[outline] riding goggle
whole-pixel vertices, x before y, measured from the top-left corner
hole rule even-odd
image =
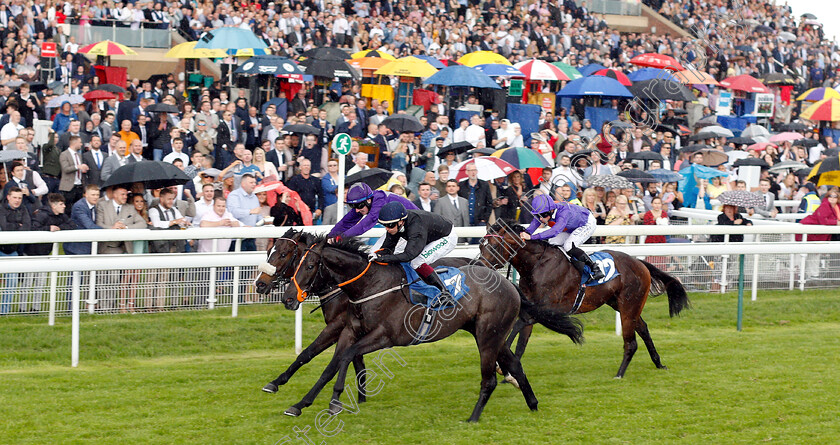
[[[361,209],[367,206],[368,205],[366,201],[361,201],[363,202],[351,203],[349,204],[351,208],[356,209]]]
[[[382,223],[385,228],[390,229],[396,227],[399,223],[399,221],[394,221],[396,222],[386,223]]]
[[[538,216],[540,218],[549,218],[551,217],[553,212],[549,212],[551,211],[547,212],[539,213]]]

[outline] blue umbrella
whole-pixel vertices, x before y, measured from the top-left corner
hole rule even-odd
[[[446,68],[446,65],[445,65],[439,60],[437,58],[425,55],[415,55],[411,56],[425,61],[426,61],[430,64],[435,68],[440,70]]]
[[[556,94],[560,97],[579,97],[594,96],[623,97],[632,98],[633,94],[617,80],[603,76],[590,76],[575,80],[568,83],[561,91]]]
[[[256,50],[264,49],[268,48],[264,41],[255,35],[252,31],[236,27],[222,27],[208,32],[202,37],[199,40],[195,47],[197,49],[223,49],[233,56],[238,49],[252,48]]]
[[[519,77],[525,77],[523,73],[514,67],[509,65],[499,64],[484,64],[473,67],[490,77],[510,76]]]
[[[267,55],[265,56],[256,56],[249,59],[234,72],[240,74],[292,75],[297,75],[299,79],[302,79],[303,73],[298,67],[295,62],[287,58],[278,56]]]
[[[427,79],[425,83],[431,85],[456,86],[483,88],[502,89],[499,85],[488,76],[474,68],[461,65],[447,67],[441,70]]]
[[[663,183],[678,182],[684,178],[682,174],[669,170],[659,168],[661,169],[657,169],[646,171],[655,177],[658,181]]]
[[[586,65],[578,70],[584,77],[589,76],[593,73],[602,69],[606,69],[606,67],[600,64],[594,63]]]
[[[654,79],[678,81],[671,72],[665,70],[654,68],[643,68],[628,74],[627,76],[631,81],[636,82]]]

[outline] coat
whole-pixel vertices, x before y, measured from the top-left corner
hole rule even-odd
[[[474,221],[475,225],[484,225],[488,220],[493,209],[491,192],[488,184],[486,181],[478,180],[476,187],[476,191],[474,215]],[[470,189],[469,180],[465,180],[460,183],[460,187],[458,195],[469,201]]]
[[[85,198],[83,198],[72,205],[71,214],[71,219],[77,230],[103,229],[98,226],[92,216]],[[87,255],[91,254],[91,243],[63,243],[65,253],[72,255]]]
[[[71,220],[70,216],[63,212],[56,215],[52,210],[49,204],[36,210],[31,217],[32,227],[32,231],[50,231],[50,226],[56,226],[63,230],[72,230],[77,227]],[[36,255],[41,256],[50,254],[52,249],[52,244],[47,243],[41,244],[30,244],[25,247],[25,251],[27,255]]]
[[[816,225],[837,226],[838,220],[836,213],[826,198],[823,201],[813,214],[807,216],[800,221],[801,224],[812,225]],[[831,241],[831,234],[811,234],[806,236],[808,241]],[[796,235],[796,241],[802,241],[802,236],[800,235]]]
[[[96,223],[100,227],[109,229],[113,227],[116,222],[121,220],[127,227],[127,229],[142,229],[147,227],[145,220],[139,215],[133,205],[127,203],[121,207],[119,215],[116,213],[116,209],[111,201],[101,201],[97,204],[96,211],[97,216]],[[127,253],[132,253],[133,242],[116,241],[114,242],[100,242],[98,252],[102,254]]]
[[[456,227],[465,227],[469,226],[468,202],[465,198],[458,196],[457,198],[459,207],[456,209],[452,204],[450,197],[447,195],[442,195],[437,201],[437,202],[433,209],[433,213],[440,215],[452,223]]]
[[[73,159],[73,153],[69,149],[61,153],[59,159],[61,167],[61,176],[59,188],[59,191],[71,191],[74,187],[75,177],[77,169],[76,164]],[[86,175],[82,174],[82,186],[84,186]],[[82,153],[79,153],[79,159],[83,162],[82,157]]]

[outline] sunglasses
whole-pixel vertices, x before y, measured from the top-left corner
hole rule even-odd
[[[398,225],[399,221],[394,221],[396,222],[386,223],[382,223],[385,228],[389,229],[394,228]]]
[[[351,208],[356,209],[361,209],[367,206],[367,202],[365,201],[362,202],[354,203],[349,204]]]
[[[538,214],[538,217],[541,218],[549,218],[551,217],[553,212],[548,211],[550,212],[545,212]]]

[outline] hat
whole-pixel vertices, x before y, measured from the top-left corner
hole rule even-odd
[[[218,176],[221,172],[221,171],[215,168],[209,168],[204,170],[203,170],[198,173],[200,175],[204,175],[214,177],[214,178]]]
[[[806,183],[804,186],[808,191],[812,192],[816,192],[816,186],[812,183],[808,182],[810,183]]]
[[[235,175],[233,171],[228,171],[224,176],[222,179],[225,180],[223,179],[233,178]]]

